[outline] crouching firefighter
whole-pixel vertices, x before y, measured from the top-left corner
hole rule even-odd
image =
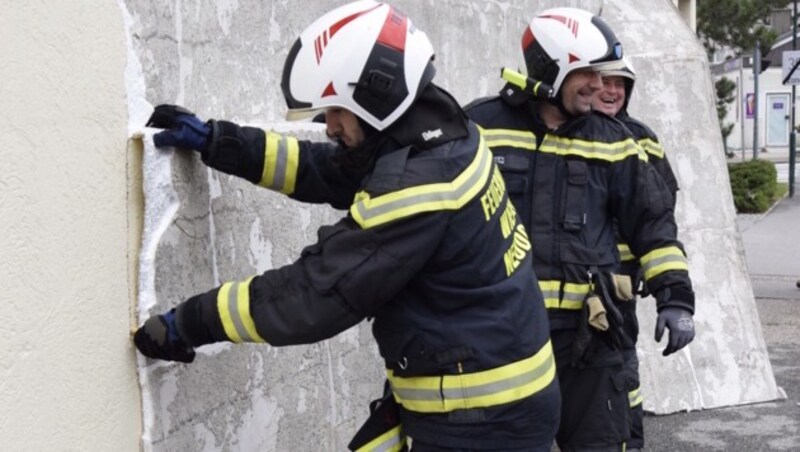
[[[287,55],[281,84],[291,120],[324,112],[327,133],[335,142],[317,143],[220,120],[202,121],[183,107],[158,105],[148,124],[165,130],[154,135],[155,146],[173,146],[194,149],[208,166],[304,202],[329,204],[349,212],[340,222],[319,228],[317,242],[305,248],[295,262],[194,296],[165,313],[149,318],[134,336],[136,347],[149,358],[193,362],[196,348],[218,341],[269,343],[273,346],[314,343],[334,336],[368,318],[373,318],[373,333],[386,366],[386,396],[372,404],[374,413],[349,446],[353,450],[408,450],[406,438],[412,438],[414,451],[459,449],[549,452],[559,420],[560,396],[545,307],[531,263],[531,243],[514,206],[508,200],[505,183],[479,130],[465,115],[451,95],[434,84],[433,47],[424,33],[388,4],[367,0],[344,5],[315,20],[300,36]]]

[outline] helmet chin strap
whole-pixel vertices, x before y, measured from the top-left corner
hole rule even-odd
[[[563,99],[560,89],[555,97],[548,99],[548,102],[557,107],[560,112],[567,118],[571,118],[575,115],[567,111],[564,106]]]
[[[378,133],[378,130],[372,126],[360,117],[356,116],[357,121],[363,132],[365,140],[370,138]]]

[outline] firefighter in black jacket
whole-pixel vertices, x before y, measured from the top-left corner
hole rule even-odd
[[[618,68],[601,71],[603,88],[596,94],[593,103],[593,109],[615,118],[624,124],[647,154],[649,162],[653,165],[666,184],[673,198],[673,207],[678,188],[677,180],[657,136],[648,126],[629,115],[627,109],[633,89],[636,77],[632,64],[627,57],[623,57]],[[623,352],[630,411],[631,436],[628,445],[627,452],[635,452],[641,450],[644,446],[643,411],[643,397],[640,386],[639,367],[636,345],[639,332],[638,320],[636,316],[636,294],[647,294],[645,286],[641,282],[641,268],[636,258],[631,252],[627,244],[620,242],[618,248],[620,255],[620,273],[629,277],[633,283],[634,297],[628,302],[622,304],[620,309],[624,320],[624,329],[630,340]]]
[[[155,145],[194,148],[209,166],[304,201],[348,209],[348,215],[338,223],[320,228],[318,242],[304,249],[296,262],[192,297],[166,313],[149,318],[134,336],[139,351],[151,358],[192,362],[195,348],[218,341],[259,342],[276,346],[319,342],[374,316],[373,333],[385,362],[389,391],[350,446],[354,450],[406,450],[404,436],[412,437],[414,451],[455,449],[549,451],[558,423],[560,398],[546,312],[531,264],[530,243],[483,137],[449,94],[431,82],[433,49],[425,34],[391,6],[368,0],[344,5],[319,18],[303,32],[290,51],[284,67],[282,86],[291,119],[324,111],[328,134],[340,144],[299,141],[292,137],[222,121],[203,122],[182,107],[159,105],[148,124],[169,130],[154,135]]]
[[[640,259],[649,288],[656,294],[658,315],[656,341],[669,328],[669,342],[663,354],[671,354],[688,344],[694,337],[693,315],[694,297],[683,247],[677,240],[670,193],[640,147],[620,122],[590,110],[593,96],[602,86],[599,70],[614,66],[622,57],[622,47],[604,20],[586,11],[570,8],[554,8],[536,15],[522,36],[522,49],[528,77],[505,69],[504,78],[509,81],[498,97],[476,100],[465,111],[481,128],[503,174],[511,198],[529,232],[533,246],[533,263],[548,311],[562,397],[562,412],[557,441],[562,451],[622,451],[629,436],[628,405],[621,349],[627,342],[618,305],[631,297],[631,285],[612,273],[619,261],[613,222],[617,220],[621,235]]]

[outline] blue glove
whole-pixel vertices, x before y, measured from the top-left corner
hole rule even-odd
[[[156,106],[154,111],[145,126],[158,128],[167,129],[154,135],[153,139],[156,147],[164,147],[171,146],[196,150],[201,152],[207,149],[212,130],[209,124],[203,122],[190,111],[180,106],[164,104]]]
[[[134,343],[141,353],[149,358],[188,363],[192,362],[196,356],[194,350],[182,340],[178,333],[175,317],[175,308],[164,314],[151,317],[134,333]]]
[[[662,353],[664,357],[679,350],[689,344],[694,338],[695,332],[692,314],[688,311],[681,308],[673,307],[664,307],[658,314],[655,335],[656,342],[660,342],[664,332],[665,327],[669,328],[669,338],[667,346]]]

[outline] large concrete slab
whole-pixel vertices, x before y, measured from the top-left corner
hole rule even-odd
[[[696,325],[699,335],[687,350],[667,358],[660,356],[664,344],[656,344],[653,339],[655,318],[652,299],[639,304],[641,330],[639,352],[642,363],[642,389],[645,396],[645,409],[658,414],[762,401],[781,397],[774,379],[768,358],[746,265],[742,243],[736,224],[724,154],[713,101],[713,84],[709,74],[705,53],[688,28],[675,14],[671,2],[649,2],[646,8],[634,1],[616,0],[605,3],[604,14],[619,34],[628,55],[632,57],[639,78],[631,103],[632,114],[649,124],[660,136],[680,183],[677,213],[681,239],[686,246],[697,297]]]
[[[737,231],[713,103],[713,89],[703,51],[668,0],[648,2],[606,0],[602,13],[620,35],[641,76],[631,110],[659,132],[683,187],[679,199],[679,220],[698,294],[698,337],[689,349],[665,360],[651,338],[654,314],[651,304],[642,302],[643,334],[640,351],[647,410],[662,413],[772,400],[779,395],[767,356]],[[144,447],[148,450],[342,450],[367,413],[366,402],[380,393],[382,382],[380,361],[366,323],[331,340],[309,346],[283,348],[219,345],[200,348],[197,361],[190,366],[139,362],[145,416]],[[319,138],[321,131],[282,123],[285,107],[278,84],[286,51],[304,26],[340,1],[239,1],[154,3],[142,0],[119,0],[129,27],[130,58],[127,72],[131,130],[141,129],[151,104],[182,103],[204,117],[224,118]],[[197,292],[291,262],[303,246],[314,241],[317,226],[334,221],[342,214],[324,207],[303,205],[205,168],[195,155],[153,149],[148,135],[145,140],[144,186],[146,223],[141,254],[140,320],[165,310]],[[603,1],[558,1],[405,0],[394,3],[428,33],[437,50],[438,82],[464,102],[500,89],[499,66],[515,66],[520,32],[535,11],[549,6],[568,5],[599,11]]]

